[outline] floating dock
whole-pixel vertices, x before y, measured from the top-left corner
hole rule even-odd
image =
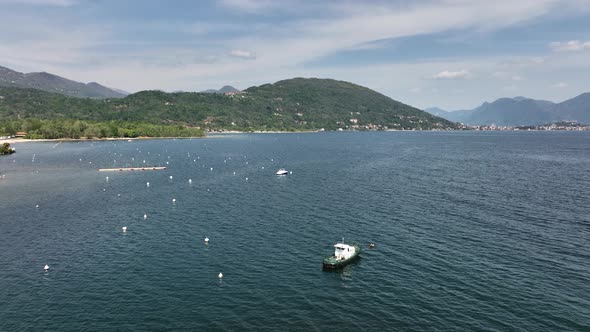
[[[137,167],[117,168],[103,168],[98,170],[101,172],[110,172],[129,171],[138,171],[157,170],[166,170],[167,168],[168,167],[159,166],[157,167]]]

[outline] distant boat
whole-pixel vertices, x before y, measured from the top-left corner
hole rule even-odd
[[[276,175],[280,176],[284,176],[289,174],[289,173],[286,169],[283,168],[279,169],[276,173]]]
[[[327,269],[331,269],[338,268],[342,267],[350,263],[358,258],[360,253],[360,247],[356,244],[349,245],[345,244],[344,240],[340,243],[336,243],[334,246],[335,250],[334,255],[324,258],[323,263],[323,267]]]

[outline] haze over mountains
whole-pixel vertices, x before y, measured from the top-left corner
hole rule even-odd
[[[574,121],[586,124],[590,124],[590,93],[584,93],[573,98],[559,103],[543,100],[537,100],[523,97],[505,98],[501,98],[490,103],[486,102],[479,106],[470,110],[446,111],[436,107],[425,109],[429,113],[446,119],[450,121],[459,122],[469,125],[485,125],[512,126],[540,125],[560,121]]]
[[[71,80],[52,74],[45,72],[22,73],[0,66],[0,86],[8,87],[27,88],[32,88],[50,92],[54,92],[76,97],[101,98],[119,98],[130,94],[121,90],[109,88],[94,82],[87,84]]]

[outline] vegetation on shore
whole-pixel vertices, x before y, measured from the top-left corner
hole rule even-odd
[[[66,119],[42,120],[30,118],[23,120],[0,120],[0,134],[9,135],[14,135],[18,132],[27,132],[25,138],[34,139],[86,138],[90,139],[97,138],[124,138],[147,137],[201,137],[205,136],[204,131],[198,128],[194,128],[181,125],[159,125],[141,122],[119,121],[106,121],[102,122]]]
[[[357,130],[378,129],[403,129],[407,130],[456,129],[456,124],[391,99],[370,89],[346,82],[324,79],[311,79],[297,78],[250,88],[241,93],[228,95],[200,93],[167,93],[159,91],[143,91],[121,98],[99,100],[87,98],[78,98],[32,89],[0,88],[0,134],[23,131],[36,138],[91,137],[182,136],[197,134],[199,129],[210,130],[255,131],[290,131],[352,129]]]
[[[10,147],[10,143],[2,143],[4,144],[0,145],[0,155],[5,155],[14,153],[15,151],[14,149]]]

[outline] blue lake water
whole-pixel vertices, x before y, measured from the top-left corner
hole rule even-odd
[[[550,132],[347,132],[337,133],[229,135],[204,139],[44,143],[16,144],[17,154],[0,158],[0,208],[0,331],[45,330],[51,331],[108,330],[368,330],[440,330],[537,331],[590,330],[590,133]],[[364,248],[359,261],[337,272],[322,271],[321,260],[343,236],[346,242],[358,242]],[[166,171],[98,172],[99,168],[144,166],[169,166]],[[275,177],[274,172],[283,166],[294,173],[285,177]],[[369,241],[376,242],[376,249],[366,248]],[[225,274],[222,283],[217,278],[218,272]]]

